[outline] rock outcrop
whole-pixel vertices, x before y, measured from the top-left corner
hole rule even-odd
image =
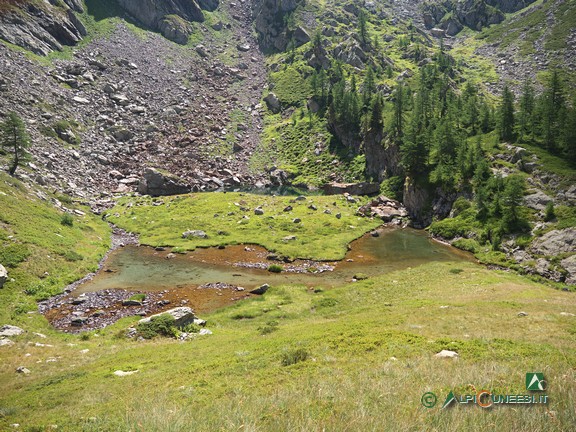
[[[561,230],[553,230],[545,234],[534,242],[531,249],[534,253],[542,255],[551,256],[558,255],[562,253],[567,253],[576,252],[576,228],[568,228]]]
[[[8,274],[6,268],[2,265],[0,263],[0,288],[2,288],[7,281],[8,279]]]
[[[505,18],[505,13],[515,12],[527,6],[536,0],[443,0],[441,1],[433,1],[425,3],[423,7],[423,19],[425,26],[429,29],[438,28],[444,30],[447,35],[451,36],[457,34],[465,27],[475,30],[479,30],[486,26],[502,22]]]
[[[163,173],[153,168],[147,168],[144,172],[143,177],[142,177],[138,186],[138,192],[144,195],[159,196],[175,195],[188,193],[192,190],[187,184],[183,183],[181,179],[168,173]]]
[[[38,55],[45,56],[54,51],[61,51],[63,47],[76,45],[87,33],[86,28],[75,14],[74,10],[81,12],[82,8],[79,0],[68,0],[65,5],[59,2],[51,2],[60,6],[54,6],[48,3],[23,1],[7,5],[0,5],[0,39],[29,50]]]
[[[293,38],[301,44],[306,40],[307,33],[305,29],[299,27],[294,31],[289,30],[284,17],[295,10],[301,4],[305,2],[302,0],[255,0],[253,8],[254,12],[255,28],[258,33],[260,46],[264,50],[274,50],[283,51],[288,45],[289,41]]]
[[[192,31],[188,22],[203,22],[205,18],[202,9],[210,11],[214,11],[219,6],[219,0],[176,0],[119,0],[120,5],[131,15],[138,21],[149,28],[160,32],[167,38],[179,44],[186,44]]]

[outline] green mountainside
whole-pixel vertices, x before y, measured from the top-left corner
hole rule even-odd
[[[568,0],[371,0],[251,0],[232,2],[213,0],[11,0],[0,2],[0,325],[21,326],[23,334],[0,337],[0,430],[128,431],[241,430],[460,430],[497,426],[505,430],[565,431],[573,427],[575,391],[576,179],[576,2]],[[432,237],[469,253],[467,260],[425,264],[371,277],[361,273],[333,290],[287,282],[201,316],[210,334],[195,323],[180,327],[167,317],[143,326],[127,307],[103,329],[86,327],[84,313],[105,315],[108,311],[76,310],[74,332],[56,331],[47,304],[59,312],[75,302],[74,283],[100,268],[108,251],[135,237],[169,260],[196,248],[262,247],[267,249],[266,270],[283,274],[300,259],[310,260],[306,272],[315,273],[330,260],[342,259],[351,242],[383,225],[424,229]],[[463,396],[486,388],[495,394],[526,394],[524,379],[527,372],[544,372],[550,401],[547,406],[439,409],[450,391]],[[189,303],[161,304],[139,291],[128,299],[155,311]],[[426,408],[421,397],[428,391],[438,396],[438,406]],[[443,349],[457,353],[454,359],[435,358]]]

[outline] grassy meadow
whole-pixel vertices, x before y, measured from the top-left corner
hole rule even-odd
[[[126,329],[139,318],[125,318],[103,330],[68,335],[53,330],[33,306],[39,293],[29,289],[50,277],[50,293],[92,269],[108,246],[109,226],[96,215],[72,216],[72,225],[50,204],[55,198],[4,176],[0,185],[3,257],[11,249],[11,280],[0,292],[2,303],[0,324],[18,325],[27,331],[13,339],[14,345],[0,346],[0,430],[47,431],[374,431],[467,430],[471,428],[495,428],[513,431],[568,431],[575,425],[576,373],[576,301],[572,293],[555,290],[510,273],[492,271],[470,262],[432,263],[374,277],[331,290],[313,289],[298,285],[272,286],[266,294],[202,316],[213,333],[185,342],[163,337],[140,341],[126,338]],[[360,202],[350,203],[342,197],[311,197],[291,203],[294,198],[231,194],[201,194],[157,199],[124,197],[106,218],[130,231],[140,232],[142,243],[178,246],[182,251],[204,246],[249,242],[262,245],[282,255],[332,259],[343,256],[347,243],[376,226],[376,222],[354,216]],[[485,410],[477,406],[456,406],[442,411],[441,406],[450,390],[460,395],[486,389],[499,394],[526,394],[524,379],[527,372],[543,372],[548,383],[548,406],[500,406]],[[209,238],[182,240],[183,230],[203,229]],[[424,392],[435,392],[439,405],[429,409],[421,405]],[[458,359],[438,359],[433,356],[443,349],[457,351]],[[15,254],[14,244],[30,251],[26,256]],[[114,371],[135,372],[130,376],[116,377]],[[254,215],[256,206],[264,209],[264,215]],[[22,365],[30,374],[15,372]],[[288,204],[294,208],[289,212],[282,211]],[[295,234],[296,240],[281,240]]]
[[[443,263],[404,270],[332,290],[317,293],[301,286],[275,286],[265,295],[204,316],[213,334],[185,342],[164,338],[139,342],[122,338],[125,328],[136,319],[126,319],[104,330],[79,336],[54,334],[43,340],[30,333],[17,337],[15,346],[2,348],[0,374],[3,391],[0,400],[0,428],[18,422],[23,430],[49,430],[53,424],[66,431],[196,431],[206,430],[293,431],[462,430],[493,427],[503,430],[569,431],[575,422],[576,370],[576,317],[564,314],[575,309],[574,295],[531,283],[515,275],[490,271],[472,263]],[[485,411],[477,406],[457,406],[445,410],[439,409],[450,389],[460,395],[486,389],[499,393],[525,394],[525,372],[543,372],[548,383],[549,406],[520,407],[500,406]],[[423,392],[435,392],[441,405],[428,409],[419,403]],[[437,359],[433,355],[443,349],[458,351],[459,359]],[[123,378],[112,375],[115,370],[139,371]],[[32,372],[28,375],[15,374],[16,367],[24,365]],[[36,342],[52,345],[35,347]]]
[[[183,251],[203,247],[237,244],[254,244],[263,246],[270,251],[287,257],[323,260],[335,260],[344,258],[349,243],[379,225],[378,221],[356,216],[356,210],[367,198],[356,198],[359,202],[350,202],[343,196],[310,196],[298,201],[295,197],[282,197],[237,193],[203,193],[184,196],[155,198],[145,197],[140,198],[128,197],[122,198],[116,206],[108,212],[107,220],[126,230],[140,234],[141,243],[153,246],[171,246]],[[189,230],[203,230],[208,238],[182,238],[182,234]],[[254,214],[257,207],[263,211],[262,215]],[[284,211],[288,206],[293,208],[289,211]],[[287,240],[292,236],[296,236],[294,240]]]

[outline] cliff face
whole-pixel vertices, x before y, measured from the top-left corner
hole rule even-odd
[[[158,31],[167,38],[175,42],[182,44],[186,44],[192,32],[189,22],[204,22],[204,16],[202,10],[214,11],[219,6],[219,0],[172,0],[118,0],[120,5],[131,15],[138,21],[153,30]]]
[[[432,1],[424,4],[423,9],[423,18],[426,28],[436,27],[444,29],[448,35],[454,35],[461,31],[464,27],[468,27],[474,30],[479,30],[486,26],[502,22],[505,18],[504,13],[510,13],[515,12],[527,6],[536,0],[465,0],[461,1],[447,0],[441,1]]]
[[[118,0],[119,4],[128,12],[141,23],[152,29],[158,30],[160,22],[168,15],[177,15],[186,20],[200,22],[204,21],[204,17],[201,8],[196,1],[192,0]]]
[[[280,51],[286,49],[292,35],[291,30],[287,27],[285,17],[292,13],[304,0],[254,0],[254,18],[256,31],[258,32],[260,45],[264,50],[274,49]]]
[[[0,9],[0,38],[10,43],[29,50],[39,55],[46,55],[54,51],[62,50],[63,45],[75,45],[87,34],[84,26],[76,16],[73,10],[82,11],[82,7],[79,0],[67,0],[66,5],[53,1],[61,6],[40,2],[17,1],[4,8]]]

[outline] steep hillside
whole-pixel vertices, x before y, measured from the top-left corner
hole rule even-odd
[[[95,200],[102,193],[135,191],[145,166],[153,166],[180,175],[188,190],[217,188],[226,185],[255,183],[255,177],[248,171],[247,160],[258,142],[258,104],[264,79],[259,53],[246,24],[250,19],[249,5],[229,11],[227,6],[212,13],[206,11],[204,24],[188,23],[194,34],[185,48],[174,44],[160,35],[142,29],[121,19],[122,10],[111,1],[104,5],[89,1],[80,17],[91,32],[77,47],[50,54],[47,59],[35,57],[5,45],[0,45],[0,59],[4,71],[0,107],[1,111],[15,110],[25,119],[35,144],[31,149],[35,161],[27,174],[34,180],[66,192]],[[10,26],[0,26],[5,31],[12,31]]]

